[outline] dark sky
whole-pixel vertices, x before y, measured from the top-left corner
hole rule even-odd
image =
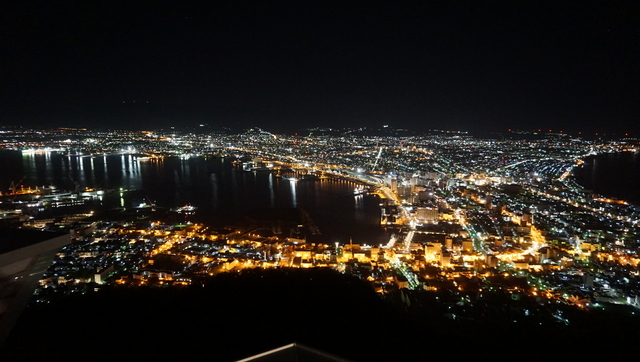
[[[0,124],[5,125],[155,128],[206,123],[217,126],[259,126],[272,130],[319,126],[391,126],[417,129],[505,130],[510,128],[600,132],[640,132],[640,6],[633,1],[567,2],[506,1],[502,2],[414,1],[205,1],[194,3],[179,1],[104,1],[72,2],[5,1],[0,7]]]

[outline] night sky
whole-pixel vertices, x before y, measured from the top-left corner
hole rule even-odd
[[[420,1],[205,1],[194,3],[179,1],[27,1],[5,1],[0,6],[0,124],[45,127],[127,128],[140,129],[207,124],[213,127],[262,127],[274,131],[288,131],[306,127],[379,127],[385,124],[398,128],[497,131],[512,129],[541,129],[570,132],[640,132],[640,6],[633,1],[565,2],[506,1],[502,2]]]

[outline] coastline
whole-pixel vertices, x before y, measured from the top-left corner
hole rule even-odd
[[[612,153],[600,153],[582,158],[582,163],[573,167],[571,171],[571,179],[579,186],[585,190],[589,190],[600,197],[615,200],[625,201],[636,206],[640,206],[640,191],[637,186],[640,184],[640,155],[634,152],[624,151]]]

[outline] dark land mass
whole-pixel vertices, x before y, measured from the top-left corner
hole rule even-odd
[[[458,358],[473,355],[481,359],[513,360],[519,356],[550,356],[578,360],[585,358],[622,356],[633,350],[640,334],[637,319],[630,319],[625,312],[566,312],[572,324],[542,326],[526,321],[515,323],[504,316],[491,319],[451,320],[442,315],[442,305],[423,300],[420,307],[403,304],[398,296],[381,299],[365,281],[327,269],[278,269],[274,270],[251,270],[217,275],[200,285],[183,288],[110,288],[80,296],[69,296],[43,307],[32,307],[24,313],[0,354],[2,361],[74,360],[194,360],[202,358],[218,361],[232,361],[294,342],[300,343],[356,361],[404,361],[427,360],[440,357]]]

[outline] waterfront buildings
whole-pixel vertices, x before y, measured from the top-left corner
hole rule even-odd
[[[511,317],[528,319],[532,305],[547,310],[545,323],[565,323],[560,307],[595,308],[605,302],[637,308],[640,257],[638,253],[640,209],[631,203],[599,196],[577,184],[571,174],[588,156],[608,152],[637,152],[638,144],[632,140],[591,141],[562,134],[506,134],[497,139],[477,139],[461,132],[434,132],[422,135],[393,132],[372,135],[366,130],[311,130],[307,136],[277,135],[256,128],[239,134],[179,132],[173,131],[133,132],[74,130],[5,130],[3,147],[27,152],[59,152],[71,157],[92,157],[114,153],[128,156],[132,165],[174,157],[226,156],[245,164],[246,172],[271,172],[278,177],[307,182],[331,179],[351,180],[355,190],[368,190],[381,200],[381,227],[387,228],[391,236],[387,244],[310,242],[304,236],[318,234],[311,222],[282,229],[279,225],[253,224],[216,231],[203,224],[165,222],[162,218],[103,220],[72,218],[68,225],[76,230],[73,244],[62,249],[41,282],[35,300],[43,303],[59,294],[88,293],[102,285],[191,285],[222,272],[234,272],[254,268],[331,268],[366,279],[383,296],[401,295],[404,302],[415,307],[431,297],[452,308],[451,318],[480,318],[489,302],[508,294],[518,306]],[[16,210],[15,203],[4,200],[7,220],[30,214],[30,202]],[[16,221],[25,227],[43,228],[52,222]],[[364,197],[357,191],[352,197]],[[175,208],[183,205],[161,205]]]

